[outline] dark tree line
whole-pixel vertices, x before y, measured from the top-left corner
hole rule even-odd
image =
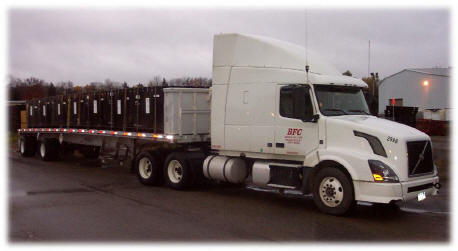
[[[9,100],[25,100],[44,97],[48,96],[63,95],[75,93],[87,93],[97,91],[102,91],[126,88],[130,86],[125,82],[120,82],[107,79],[103,82],[91,82],[85,85],[76,85],[71,81],[63,81],[55,83],[32,77],[23,79],[10,76],[8,86],[9,96]],[[196,77],[191,77],[173,78],[168,81],[164,78],[159,76],[155,76],[147,83],[138,83],[134,86],[147,86],[151,87],[155,86],[174,87],[210,87],[212,82],[210,78]]]

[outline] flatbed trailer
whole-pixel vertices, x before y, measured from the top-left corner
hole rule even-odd
[[[141,182],[150,185],[159,183],[162,179],[164,162],[176,160],[182,161],[181,171],[177,168],[174,187],[179,188],[189,187],[202,177],[202,164],[205,157],[210,153],[210,118],[209,89],[199,88],[163,88],[160,93],[165,97],[159,96],[158,92],[154,92],[149,96],[141,97],[148,101],[142,103],[150,105],[147,109],[143,109],[143,113],[149,115],[158,113],[164,116],[160,119],[150,119],[151,128],[156,128],[156,121],[162,122],[157,126],[164,133],[158,133],[143,131],[109,130],[105,127],[99,128],[80,128],[65,127],[65,119],[59,127],[41,127],[27,128],[18,130],[19,137],[18,141],[20,154],[25,157],[33,156],[37,152],[42,160],[49,161],[58,159],[60,155],[77,150],[88,158],[100,158],[102,166],[121,166],[136,172]],[[29,115],[37,121],[46,121],[46,116],[54,115],[48,106],[60,107],[64,99],[59,99],[61,103],[53,104],[47,97],[46,101],[34,101],[43,107],[28,105],[30,111]],[[128,117],[127,110],[132,107],[139,109],[132,103],[131,107],[122,105],[127,103],[127,99],[117,101],[106,113],[119,113],[119,117]],[[74,105],[75,122],[80,121],[81,107]],[[95,113],[85,117],[97,115],[103,116],[103,110],[91,109]],[[187,172],[192,173],[191,178],[186,177],[182,183],[184,168]],[[154,98],[161,98],[161,104],[155,104]],[[75,101],[69,100],[65,103],[80,103],[79,99]],[[43,125],[39,122],[31,125]],[[60,112],[62,109],[53,109]],[[34,113],[34,109],[40,112]],[[123,93],[128,91],[117,91]]]

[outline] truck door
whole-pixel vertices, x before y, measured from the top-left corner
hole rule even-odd
[[[306,85],[278,85],[276,93],[277,100],[277,114],[275,124],[275,141],[274,148],[276,154],[282,154],[304,156],[315,150],[319,146],[318,125],[314,120],[313,116],[315,112],[312,104],[310,86]]]

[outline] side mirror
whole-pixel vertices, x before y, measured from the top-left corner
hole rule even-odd
[[[302,119],[303,122],[310,122],[314,123],[318,122],[320,116],[319,114],[315,114],[311,116],[312,117]]]

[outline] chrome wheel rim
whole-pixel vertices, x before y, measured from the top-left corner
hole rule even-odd
[[[40,148],[40,153],[42,158],[44,158],[46,153],[46,148],[44,143],[41,143]]]
[[[21,140],[20,143],[20,150],[21,154],[24,154],[25,150],[25,145],[23,140]]]
[[[183,176],[183,168],[181,164],[178,160],[171,160],[168,165],[168,176],[171,182],[175,183],[179,183],[181,180]]]
[[[321,182],[319,187],[319,191],[320,197],[322,201],[326,206],[331,207],[335,207],[339,206],[342,202],[344,195],[344,191],[342,186],[340,182],[337,178],[333,177],[325,177]]]
[[[151,177],[152,173],[152,164],[149,158],[145,157],[141,159],[140,158],[139,165],[139,171],[140,175],[143,179],[147,179]]]

